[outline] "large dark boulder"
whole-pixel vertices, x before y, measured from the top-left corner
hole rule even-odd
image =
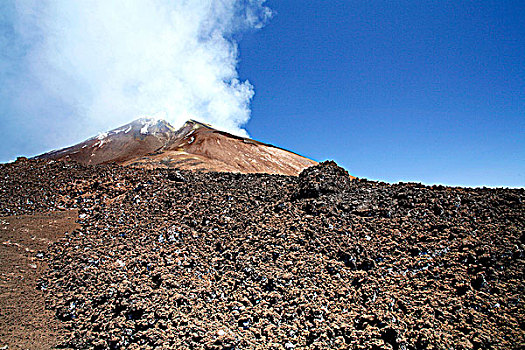
[[[307,168],[300,173],[299,178],[297,191],[293,195],[294,198],[317,198],[321,196],[342,192],[349,188],[352,178],[346,170],[330,160],[322,162],[315,166]]]

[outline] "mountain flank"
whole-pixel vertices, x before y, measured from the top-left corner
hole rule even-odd
[[[178,130],[165,121],[152,118],[141,118],[123,126],[89,139],[76,145],[56,151],[49,152],[36,157],[38,159],[71,160],[86,165],[116,163],[121,165],[152,169],[157,168],[168,168],[188,170],[229,172],[250,173],[263,173],[289,175],[298,175],[304,168],[317,164],[317,162],[278,147],[247,138],[237,136],[215,129],[209,125],[192,120],[188,121]]]

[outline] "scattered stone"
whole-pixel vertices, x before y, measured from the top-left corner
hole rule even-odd
[[[65,208],[79,208],[82,228],[68,234],[41,256],[50,266],[39,285],[46,295],[47,304],[71,331],[68,347],[78,349],[174,348],[179,349],[349,349],[500,348],[517,349],[525,347],[524,276],[525,191],[521,189],[457,188],[409,183],[389,184],[352,178],[332,161],[307,169],[298,177],[257,174],[195,173],[181,171],[175,179],[169,169],[145,170],[110,165],[87,167],[72,163],[25,160],[0,167],[0,214],[10,215]]]

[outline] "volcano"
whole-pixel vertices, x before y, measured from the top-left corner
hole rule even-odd
[[[304,168],[318,164],[317,162],[281,148],[254,140],[233,135],[216,129],[209,125],[190,119],[178,130],[164,120],[151,118],[141,118],[116,129],[98,135],[73,146],[39,155],[36,159],[70,160],[86,165],[114,163],[126,166],[145,168],[170,168],[188,170],[227,172],[280,174],[285,175],[298,175]]]

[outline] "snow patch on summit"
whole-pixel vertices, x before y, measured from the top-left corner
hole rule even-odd
[[[102,132],[104,133],[99,133],[96,138],[99,140],[103,140],[104,139],[108,136],[108,132]]]
[[[154,128],[151,132],[150,129],[151,128],[158,124],[161,120],[161,119],[154,117],[143,117],[138,120],[139,125],[143,125],[142,126],[140,130],[140,133],[146,135],[151,134],[155,134]]]

